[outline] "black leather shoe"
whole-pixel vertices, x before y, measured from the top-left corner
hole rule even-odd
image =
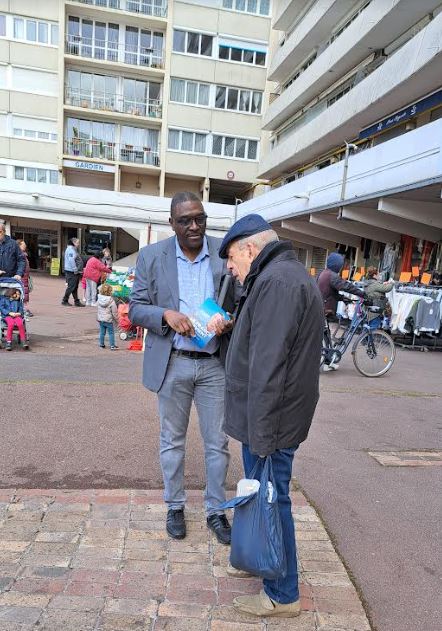
[[[231,542],[231,527],[225,515],[223,514],[219,515],[215,514],[207,517],[207,524],[210,529],[214,532],[219,543],[226,545],[229,545]]]
[[[184,509],[169,509],[167,514],[166,527],[167,532],[169,536],[175,539],[184,539],[186,535],[186,526],[184,516]]]

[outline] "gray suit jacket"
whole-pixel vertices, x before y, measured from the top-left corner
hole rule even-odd
[[[165,376],[172,348],[174,333],[168,326],[163,324],[163,314],[166,309],[179,310],[179,292],[176,256],[175,236],[166,240],[144,247],[140,250],[137,261],[134,285],[130,300],[129,317],[133,324],[148,329],[143,366],[143,383],[147,389],[156,392],[160,390]],[[217,300],[226,270],[225,264],[218,256],[221,239],[207,237],[208,247],[210,255],[210,263],[213,275],[215,292],[215,300]]]

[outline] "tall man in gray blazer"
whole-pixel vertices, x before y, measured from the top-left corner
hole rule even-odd
[[[138,256],[134,286],[131,294],[129,316],[133,324],[148,329],[144,358],[143,381],[146,388],[158,394],[160,421],[160,459],[164,483],[164,498],[168,506],[166,529],[171,538],[182,539],[186,534],[184,508],[186,497],[184,487],[185,444],[191,406],[193,400],[198,413],[200,431],[204,442],[206,475],[205,502],[208,526],[222,544],[230,544],[230,525],[223,511],[218,508],[225,499],[225,482],[229,460],[228,440],[223,430],[224,414],[224,369],[220,359],[220,347],[223,335],[231,327],[226,323],[216,323],[216,336],[201,350],[192,340],[194,330],[189,316],[209,297],[217,300],[227,269],[217,254],[222,240],[205,236],[207,218],[201,201],[194,193],[183,192],[175,195],[171,203],[170,223],[175,233],[174,237],[142,248]],[[224,304],[229,311],[234,306]]]

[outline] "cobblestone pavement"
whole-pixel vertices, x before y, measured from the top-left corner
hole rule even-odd
[[[370,630],[369,624],[357,594],[316,512],[299,492],[293,493],[300,569],[302,615],[297,619],[261,620],[237,613],[230,604],[237,594],[258,592],[261,585],[260,579],[233,579],[226,575],[229,548],[218,544],[215,538],[206,527],[200,491],[190,491],[187,510],[188,535],[183,542],[168,539],[164,528],[166,512],[160,491],[124,490],[4,490],[0,491],[0,631],[241,631],[276,630],[309,631]]]

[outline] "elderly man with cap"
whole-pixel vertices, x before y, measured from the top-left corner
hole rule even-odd
[[[300,443],[306,439],[319,396],[318,383],[324,319],[322,299],[315,282],[298,260],[290,242],[279,242],[277,234],[261,216],[253,214],[239,219],[227,233],[220,248],[220,256],[227,259],[227,268],[243,285],[243,292],[236,314],[236,319],[226,361],[225,432],[241,442],[245,475],[249,476],[258,459],[271,455],[287,559],[287,575],[276,580],[264,580],[263,589],[259,594],[240,596],[234,599],[234,605],[238,610],[258,616],[294,617],[300,614],[295,535],[289,492],[294,454]],[[235,568],[229,568],[229,574],[235,575]],[[237,571],[236,576],[244,576],[244,572]]]

